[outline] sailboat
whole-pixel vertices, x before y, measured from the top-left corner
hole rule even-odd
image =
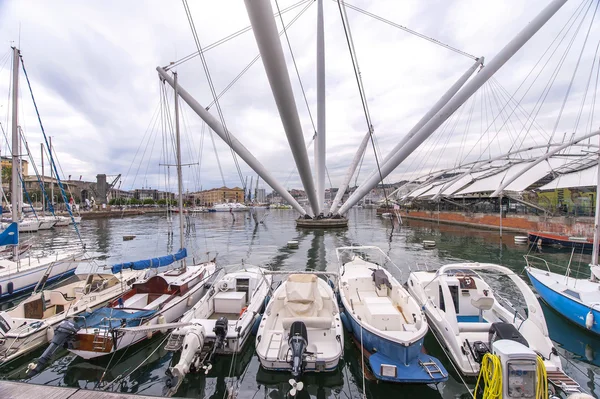
[[[114,275],[107,271],[89,274],[78,274],[79,280],[69,284],[54,288],[35,292],[11,310],[0,312],[0,365],[50,342],[54,337],[55,332],[60,332],[60,323],[68,318],[75,318],[100,306],[119,295],[134,282],[139,278],[142,272],[134,270],[127,270]],[[43,284],[43,277],[39,285]]]
[[[17,48],[13,46],[13,82],[12,87],[13,91],[12,128],[12,179],[11,198],[12,224],[7,226],[5,240],[13,246],[13,259],[0,259],[0,298],[20,293],[33,288],[42,276],[46,276],[48,282],[65,277],[73,273],[82,257],[82,251],[63,251],[41,257],[34,257],[30,255],[25,258],[20,258],[18,249],[19,239],[19,232],[22,232],[22,226],[35,232],[39,226],[39,221],[21,222],[19,217],[18,208],[20,187],[19,180],[19,149],[18,118],[18,91],[20,55]]]
[[[571,268],[567,267],[566,273],[562,274],[551,271],[546,260],[530,255],[524,255],[527,265],[525,269],[533,286],[544,302],[568,320],[600,337],[600,267],[598,263],[600,232],[600,201],[596,195],[595,220],[595,226],[589,278],[578,278],[570,276]],[[600,179],[597,178],[596,192],[600,194]],[[545,266],[545,270],[537,267],[540,260]],[[598,177],[600,177],[600,152],[598,162]]]

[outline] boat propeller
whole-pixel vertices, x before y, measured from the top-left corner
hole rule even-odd
[[[289,380],[289,383],[292,387],[289,393],[291,396],[295,396],[297,393],[298,392],[302,390],[304,385],[302,381],[297,381],[293,378]]]

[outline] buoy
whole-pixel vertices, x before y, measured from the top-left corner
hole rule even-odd
[[[7,285],[7,289],[8,295],[12,295],[13,293],[14,287],[13,282],[9,282]]]
[[[288,241],[287,244],[288,248],[298,248],[299,246],[299,245],[298,241],[294,241],[294,240],[292,241]]]
[[[51,342],[54,336],[54,330],[51,326],[47,328],[46,333],[47,338],[48,342]]]
[[[524,244],[528,243],[528,237],[526,236],[515,236],[514,238],[514,242],[518,244]]]
[[[436,242],[432,240],[424,240],[422,243],[425,248],[432,248],[436,246]]]
[[[585,325],[587,329],[591,329],[593,327],[594,321],[594,316],[592,310],[590,310],[587,315],[586,318]]]
[[[193,299],[193,295],[191,296],[189,296],[187,300],[186,305],[187,307],[191,307],[194,303]]]
[[[157,321],[158,324],[165,324],[166,322],[165,316],[161,314],[161,315],[158,316]],[[166,333],[168,330],[169,329],[165,329],[161,330],[162,333]]]

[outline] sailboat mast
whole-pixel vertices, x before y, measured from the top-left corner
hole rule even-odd
[[[600,232],[600,201],[598,196],[600,192],[600,149],[599,147],[598,158],[598,168],[597,183],[596,192],[595,215],[594,233],[593,242],[593,250],[592,254],[591,265],[594,266],[598,265],[599,246]],[[591,272],[591,281],[597,281],[596,276]],[[599,142],[600,140],[600,134],[599,137]]]
[[[44,159],[44,152],[43,143],[40,143],[41,155],[41,160],[42,190],[41,196],[42,204],[42,215],[45,215],[45,190]]]
[[[19,161],[19,156],[18,152],[19,146],[18,123],[18,90],[19,64],[20,60],[19,55],[19,50],[15,47],[13,47],[13,78],[12,87],[13,91],[12,96],[12,160],[11,193],[11,202],[12,222],[18,223],[19,219],[17,204],[19,197],[18,193],[19,187],[19,173],[18,169]],[[18,250],[17,246],[13,246],[13,259],[18,260]]]
[[[184,228],[183,209],[182,186],[182,178],[181,155],[180,137],[179,120],[179,113],[178,76],[177,72],[174,72],[174,87],[175,97],[174,101],[175,113],[175,122],[176,144],[176,163],[178,182],[178,198],[179,220],[180,245],[180,249],[184,249]],[[185,266],[185,258],[182,261]]]
[[[49,137],[49,151],[51,163],[50,167],[51,169],[51,179],[50,184],[51,192],[50,203],[52,204],[52,208],[54,211],[54,181],[53,183],[54,177],[54,169],[52,163],[52,156],[51,152],[53,151],[52,143],[52,139],[53,138]]]
[[[18,105],[19,61],[19,50],[15,47],[13,47],[13,75],[12,110],[12,170],[11,193],[11,200],[12,222],[18,222],[19,217],[17,204],[19,200],[18,189],[19,191],[19,173],[18,169],[19,163],[19,156],[18,152],[19,146],[18,123]]]

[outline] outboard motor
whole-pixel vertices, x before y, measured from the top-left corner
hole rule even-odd
[[[38,357],[37,363],[30,363],[27,370],[28,376],[33,376],[42,371],[55,353],[60,348],[66,346],[69,339],[73,338],[80,328],[73,321],[65,320],[56,328],[52,341],[39,359]]]
[[[308,342],[306,325],[300,321],[296,321],[292,323],[288,340],[288,344],[292,354],[292,375],[296,380],[301,376],[304,367],[303,356],[307,346]]]
[[[212,361],[217,350],[223,347],[224,345],[228,330],[229,325],[226,317],[221,316],[217,320],[213,329],[216,337],[212,350],[204,366],[206,375],[212,369]]]
[[[182,327],[178,334],[184,334],[184,336],[181,348],[181,355],[179,361],[176,366],[168,368],[166,372],[168,378],[166,382],[168,388],[178,387],[185,376],[190,370],[192,366],[197,367],[199,360],[197,357],[197,353],[201,350],[204,345],[205,335],[205,329],[203,325],[190,325],[192,326]]]

